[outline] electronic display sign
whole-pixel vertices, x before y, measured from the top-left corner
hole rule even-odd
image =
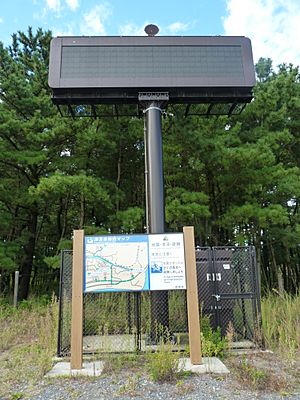
[[[79,102],[83,99],[91,101],[95,104],[116,103],[136,103],[140,92],[165,91],[169,93],[169,103],[199,103],[203,100],[207,102],[215,101],[240,101],[249,102],[252,97],[252,89],[255,83],[254,67],[250,40],[245,37],[224,37],[220,36],[208,37],[201,36],[187,37],[167,37],[163,36],[151,37],[139,37],[57,37],[52,40],[50,54],[49,86],[53,89],[53,101],[57,103]]]

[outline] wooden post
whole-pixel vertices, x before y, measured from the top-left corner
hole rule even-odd
[[[185,255],[186,271],[187,300],[188,321],[189,335],[190,357],[192,365],[200,365],[202,362],[200,329],[200,319],[199,306],[197,282],[194,236],[194,226],[183,227]]]
[[[83,279],[84,257],[84,230],[74,230],[73,245],[73,257],[72,280],[72,306],[71,329],[71,369],[82,369],[83,340]]]

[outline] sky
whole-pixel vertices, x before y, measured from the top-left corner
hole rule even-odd
[[[11,35],[19,31],[26,32],[29,25],[35,30],[40,27],[44,30],[51,30],[54,36],[94,36],[145,35],[144,28],[149,23],[156,24],[160,30],[159,35],[200,36],[213,36],[217,35],[234,36],[248,36],[252,42],[254,61],[257,62],[260,57],[272,58],[274,68],[283,63],[300,66],[300,0],[150,0],[0,0],[0,39],[7,47],[11,42]]]

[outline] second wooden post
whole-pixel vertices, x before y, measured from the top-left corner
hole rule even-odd
[[[200,315],[199,310],[198,289],[197,284],[196,261],[195,253],[194,232],[194,226],[183,227],[185,252],[186,274],[187,298],[188,324],[189,334],[190,358],[192,365],[200,365],[202,361],[200,326]]]

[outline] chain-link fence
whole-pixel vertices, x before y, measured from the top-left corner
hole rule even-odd
[[[170,340],[176,347],[184,348],[188,341],[186,290],[175,290],[171,291],[84,293],[83,314],[83,349],[84,353],[97,352],[121,352],[144,351],[148,349],[153,349],[163,340]],[[213,330],[220,326],[223,336],[230,328],[236,340],[247,339],[254,340],[259,312],[259,294],[254,249],[250,247],[239,247],[205,248],[196,248],[196,259],[199,302],[203,315],[208,315]],[[72,272],[72,251],[63,251],[62,257],[60,296],[59,329],[58,355],[66,355],[70,353],[71,319]]]
[[[219,325],[224,336],[230,328],[236,340],[248,339],[253,340],[258,336],[260,327],[259,321],[260,317],[260,292],[257,265],[255,259],[255,250],[253,246],[245,247],[234,247],[197,247],[196,252],[197,274],[199,297],[199,301],[201,305],[203,314],[209,316],[212,328],[216,329]]]
[[[70,250],[64,250],[61,254],[61,273],[60,277],[59,300],[59,310],[58,333],[58,345],[57,352],[58,356],[68,355],[70,351],[71,335],[71,322],[72,300],[72,255],[74,253]]]

